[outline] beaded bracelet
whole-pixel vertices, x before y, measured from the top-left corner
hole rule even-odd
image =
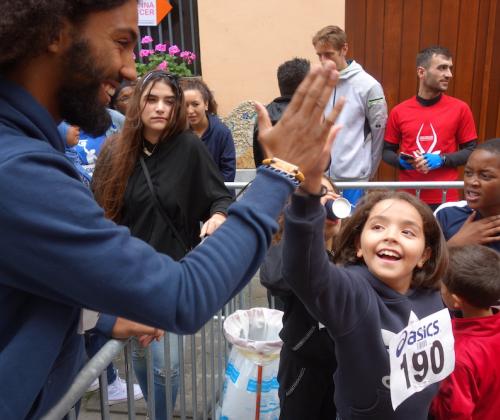
[[[295,188],[297,188],[300,184],[300,183],[297,178],[293,175],[285,171],[275,167],[268,164],[263,164],[262,167],[265,168],[272,170],[272,171],[284,176],[288,179],[293,183]]]
[[[298,166],[292,164],[278,158],[269,158],[262,161],[263,165],[267,166],[278,172],[282,173],[292,178],[293,178],[294,182],[297,186],[306,179],[303,174],[299,169]]]

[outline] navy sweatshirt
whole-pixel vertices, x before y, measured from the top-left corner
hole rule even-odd
[[[261,169],[244,198],[230,208],[228,220],[208,239],[178,263],[131,235],[127,228],[118,226],[105,218],[103,212],[81,181],[72,163],[64,155],[64,145],[51,116],[27,91],[12,83],[0,78],[0,375],[0,418],[4,420],[40,417],[58,401],[71,383],[83,360],[83,343],[76,331],[80,308],[85,307],[104,313],[123,317],[179,334],[194,333],[225,303],[245,286],[262,261],[277,225],[275,221],[293,188],[291,181],[267,169]]]
[[[227,126],[223,124],[217,116],[212,114],[207,114],[209,125],[208,129],[203,134],[201,139],[208,149],[223,177],[225,182],[234,182],[236,171],[236,158],[234,142],[231,132]]]
[[[283,257],[283,276],[313,316],[327,327],[334,341],[338,366],[335,375],[335,403],[341,419],[426,420],[431,401],[438,389],[438,384],[434,384],[407,399],[394,411],[391,404],[390,390],[386,386],[390,370],[389,356],[382,337],[381,328],[396,334],[407,326],[412,312],[420,319],[444,308],[438,290],[412,289],[405,296],[395,291],[372,275],[365,265],[338,267],[330,262],[324,250],[323,234],[325,211],[318,199],[294,195],[291,206],[286,212]]]

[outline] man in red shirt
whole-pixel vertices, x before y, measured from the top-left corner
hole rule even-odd
[[[383,159],[386,163],[399,168],[399,181],[456,181],[458,177],[457,167],[464,164],[476,145],[477,135],[471,110],[465,102],[444,94],[452,77],[452,59],[450,51],[446,48],[437,46],[424,49],[417,56],[417,76],[419,80],[418,94],[394,107],[389,116],[385,133]],[[434,209],[443,201],[442,190],[438,189],[421,190],[420,198]],[[457,190],[447,190],[446,201],[455,201],[459,199]]]

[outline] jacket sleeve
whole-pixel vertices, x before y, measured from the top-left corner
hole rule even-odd
[[[476,380],[473,374],[467,367],[462,364],[457,364],[453,373],[449,376],[441,383],[439,391],[432,403],[430,412],[434,416],[435,420],[462,419],[473,419],[473,413],[476,405],[476,401],[480,400]]]
[[[234,141],[230,130],[226,129],[222,138],[223,147],[222,152],[220,159],[219,168],[222,173],[225,182],[233,182],[235,178],[236,172],[236,154],[235,150]]]
[[[402,169],[399,163],[399,157],[398,155],[399,145],[385,141],[384,140],[383,149],[383,160],[388,164],[396,168],[401,169]]]
[[[89,308],[102,313],[118,316],[180,334],[194,333],[224,304],[242,289],[260,266],[277,226],[276,220],[294,185],[285,178],[265,168],[260,168],[254,182],[242,199],[230,207],[227,221],[211,236],[179,262],[157,252],[147,244],[131,236],[129,230],[105,219],[102,209],[96,204],[87,188],[78,180],[78,176],[71,164],[63,155],[56,152],[37,151],[20,154],[0,164],[0,249],[0,284],[42,298],[72,306]]]
[[[101,313],[95,326],[95,329],[102,333],[103,334],[108,337],[112,337],[112,331],[114,326],[116,322],[117,317],[112,315]]]
[[[319,198],[304,197],[294,194],[292,198],[292,202],[285,214],[285,232],[283,254],[283,275],[294,293],[305,305],[314,318],[326,326],[334,337],[349,331],[356,326],[361,319],[365,317],[369,306],[369,296],[366,283],[347,269],[336,266],[329,261],[325,248],[323,232],[324,228],[325,214],[324,207],[320,205]]]
[[[282,258],[283,240],[278,243],[273,245],[269,249],[263,264],[260,268],[259,276],[262,285],[268,289],[273,296],[280,296],[291,295],[291,290],[289,285],[284,281],[282,271]]]
[[[372,140],[372,172],[370,178],[374,177],[378,169],[382,155],[384,136],[387,119],[387,106],[383,90],[380,84],[376,83],[368,92],[367,101],[366,105],[367,109],[366,117],[371,132]]]

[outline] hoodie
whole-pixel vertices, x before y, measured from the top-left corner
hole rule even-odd
[[[207,113],[207,117],[209,122],[209,127],[203,134],[201,139],[208,149],[224,179],[225,182],[233,182],[236,174],[236,155],[233,137],[231,132],[227,126],[219,119],[217,115]]]
[[[129,230],[106,219],[102,211],[80,179],[74,165],[64,155],[64,144],[51,115],[25,89],[0,77],[0,288],[0,419],[5,420],[41,417],[60,399],[73,381],[83,362],[84,357],[82,337],[76,333],[81,307],[125,318],[180,334],[194,333],[210,319],[213,314],[244,287],[261,264],[277,225],[275,221],[293,188],[291,181],[267,168],[260,169],[252,185],[242,199],[230,207],[227,220],[216,232],[178,263],[130,234]]]
[[[325,109],[325,117],[329,114],[338,99],[345,96],[346,101],[343,109],[336,122],[342,127],[335,140],[331,152],[331,162],[328,175],[336,181],[368,181],[375,175],[382,156],[383,140],[387,116],[387,107],[383,90],[379,82],[363,70],[361,66],[353,60],[340,73],[340,78]]]

